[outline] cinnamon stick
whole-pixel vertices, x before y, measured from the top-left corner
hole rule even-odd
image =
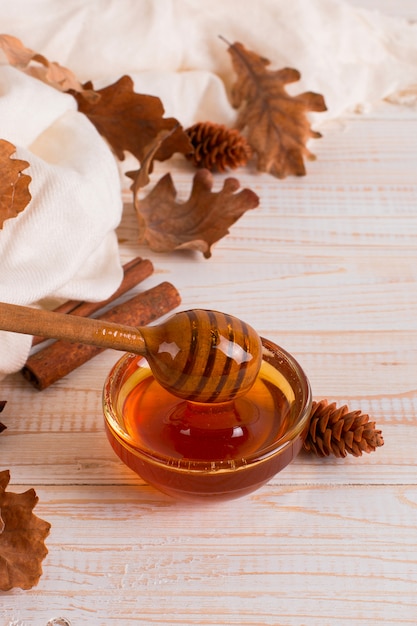
[[[89,317],[112,302],[148,277],[153,273],[153,265],[151,261],[140,257],[136,257],[123,266],[124,273],[122,282],[119,287],[108,299],[98,302],[91,302],[72,300],[67,301],[55,308],[53,312],[68,313],[75,315],[85,317]],[[44,337],[37,336],[33,338],[32,345],[34,346],[44,341]]]
[[[28,358],[22,370],[23,376],[39,390],[43,390],[62,378],[104,350],[98,347],[59,340],[47,346]],[[98,317],[99,319],[131,326],[140,326],[147,325],[179,305],[181,300],[178,292],[174,286],[166,281],[156,286],[135,296],[122,304],[113,307]]]

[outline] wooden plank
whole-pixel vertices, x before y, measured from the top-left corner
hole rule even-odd
[[[414,624],[417,617],[417,548],[415,531],[417,504],[417,487],[412,486],[314,487],[276,486],[235,502],[184,506],[148,489],[94,487],[42,488],[37,513],[53,524],[48,542],[49,554],[44,563],[44,573],[37,591],[7,594],[2,611],[4,621],[18,619],[38,626],[54,615],[62,615],[77,623],[111,624],[130,623],[160,625],[180,624],[221,625],[226,623],[244,625],[274,624],[324,626],[363,624]],[[36,610],[36,622],[31,621],[40,594],[49,599]]]
[[[53,485],[67,486],[76,484],[105,485],[143,484],[142,480],[121,462],[113,452],[105,436],[103,427],[98,427],[97,432],[53,432],[30,434],[2,434],[2,468],[11,468],[13,480],[30,486]],[[377,425],[383,432],[385,443],[382,448],[358,458],[349,456],[345,459],[327,458],[318,458],[311,454],[303,453],[290,465],[272,479],[271,484],[299,485],[334,484],[346,485],[387,484],[416,484],[415,469],[416,457],[414,439],[416,427],[415,408],[408,423],[386,423],[382,420],[377,420]]]

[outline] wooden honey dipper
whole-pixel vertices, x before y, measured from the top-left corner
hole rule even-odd
[[[136,328],[89,318],[79,317],[0,302],[0,329],[24,334],[39,335],[49,338],[60,339],[128,352],[145,356],[155,379],[166,389],[178,397],[191,401],[208,403],[217,402],[227,402],[247,392],[254,383],[260,369],[262,358],[262,346],[260,338],[254,329],[237,318],[227,314],[211,310],[197,309],[176,313],[159,325]]]

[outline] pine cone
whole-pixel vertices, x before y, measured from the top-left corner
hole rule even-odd
[[[230,129],[223,125],[217,124],[210,122],[199,122],[185,130],[195,151],[185,156],[199,168],[205,168],[211,171],[223,172],[227,169],[234,169],[238,167],[246,165],[251,153],[251,149],[245,138],[235,129]]]
[[[335,402],[330,404],[326,399],[319,402],[313,402],[308,433],[303,447],[308,451],[314,452],[318,456],[323,457],[332,454],[339,458],[345,457],[349,453],[356,457],[360,457],[364,451],[368,453],[385,444],[380,430],[375,430],[375,422],[369,422],[368,414],[362,414],[360,410],[350,411],[346,405],[338,409]]]

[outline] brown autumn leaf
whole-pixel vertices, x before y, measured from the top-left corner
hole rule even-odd
[[[85,99],[83,95],[78,93],[72,93],[78,104],[78,109],[85,114],[94,125],[100,134],[107,139],[118,159],[122,161],[125,157],[124,152],[128,151],[141,162],[145,157],[148,147],[160,131],[170,131],[175,128],[174,132],[164,141],[156,152],[154,158],[161,161],[168,159],[176,152],[186,153],[193,149],[188,137],[176,119],[163,117],[164,109],[161,100],[155,96],[134,93],[134,85],[131,77],[124,75],[117,82],[96,91],[100,98],[95,103]],[[85,87],[93,88],[91,83],[87,83]]]
[[[0,401],[0,413],[2,412],[7,402],[8,401]],[[0,433],[4,431],[7,427],[2,423],[0,421]]]
[[[125,173],[125,175],[133,180],[131,188],[133,192],[134,202],[141,189],[150,183],[150,177],[149,175],[152,170],[152,166],[155,155],[164,141],[175,132],[176,127],[174,127],[170,130],[163,130],[158,132],[149,146],[146,146],[144,152],[144,156],[141,162],[140,168],[137,170]]]
[[[200,169],[195,174],[189,199],[182,203],[176,202],[176,191],[170,173],[163,176],[143,200],[135,199],[135,206],[139,223],[140,241],[147,243],[151,249],[157,252],[166,252],[182,249],[189,249],[201,251],[206,259],[211,256],[211,245],[229,233],[228,228],[248,210],[258,206],[259,198],[251,189],[244,189],[236,193],[240,185],[236,178],[227,178],[219,192],[212,192],[213,176],[207,169]]]
[[[99,97],[93,90],[85,89],[78,80],[72,71],[62,66],[56,62],[51,62],[42,55],[24,46],[20,39],[7,34],[0,34],[0,49],[2,49],[10,65],[11,65],[63,92],[71,90],[82,93],[85,98],[94,101]]]
[[[308,111],[322,112],[327,109],[322,95],[311,92],[305,92],[296,96],[290,96],[284,86],[300,80],[300,73],[295,69],[289,68],[273,71],[266,69],[271,61],[245,48],[241,43],[237,42],[228,47],[237,79],[231,90],[231,104],[239,110],[236,126],[241,131],[245,128],[248,142],[257,156],[257,167],[259,171],[267,172],[281,179],[289,175],[306,175],[304,157],[311,160],[315,158],[306,146],[307,139],[321,137],[320,133],[312,131],[306,115]]]
[[[31,180],[30,176],[21,172],[29,166],[29,163],[23,160],[9,158],[15,153],[16,148],[9,142],[0,138],[0,229],[3,227],[5,220],[14,217],[24,210],[31,200],[31,195],[28,188]]]
[[[0,472],[0,590],[6,591],[16,587],[23,589],[29,589],[37,585],[42,574],[42,561],[48,553],[44,541],[49,533],[51,525],[47,522],[39,518],[32,512],[38,501],[38,497],[32,488],[21,494],[17,494],[6,491],[10,478],[9,470]]]

